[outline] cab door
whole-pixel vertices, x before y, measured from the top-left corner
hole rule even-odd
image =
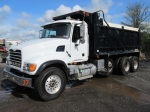
[[[88,52],[89,46],[88,48],[89,45],[88,44],[87,37],[84,37],[85,41],[84,44],[82,41],[81,43],[80,30],[80,26],[75,25],[73,30],[71,42],[71,61],[74,62],[79,62],[86,61],[88,58]]]

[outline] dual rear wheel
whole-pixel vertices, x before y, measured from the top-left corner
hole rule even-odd
[[[125,57],[121,58],[121,59],[119,63],[119,69],[121,74],[123,75],[127,75],[129,73],[130,69],[130,59],[128,57]]]
[[[115,60],[115,72],[123,75],[127,75],[129,72],[133,72],[137,71],[137,70],[139,66],[139,61],[138,57],[134,56],[130,57],[132,58],[127,57],[123,57],[119,59]]]
[[[137,70],[139,66],[139,61],[138,57],[134,56],[130,57],[132,58],[127,57],[123,57],[119,58],[114,61],[111,59],[108,61],[108,77],[114,70],[114,73],[125,75],[126,75],[130,72],[134,72],[137,71]]]
[[[130,58],[130,66],[131,64],[130,71],[132,72],[136,72],[139,66],[139,59],[138,58],[134,56],[135,57]]]

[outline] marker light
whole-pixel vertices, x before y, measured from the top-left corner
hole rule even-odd
[[[29,64],[29,71],[32,72],[36,69],[36,64]]]
[[[32,63],[24,63],[23,70],[30,71],[28,72],[33,72],[36,68],[36,64]]]

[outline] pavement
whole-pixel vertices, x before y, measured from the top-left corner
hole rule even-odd
[[[90,79],[84,81],[78,82],[75,83],[73,87],[66,87],[66,88],[62,95],[58,98],[54,100],[47,102],[42,101],[36,94],[34,90],[33,89],[20,87],[16,85],[10,81],[3,78],[2,75],[2,71],[5,66],[6,68],[6,64],[2,63],[0,63],[0,112],[70,112],[74,111],[81,112],[138,112],[150,112],[150,62],[140,62],[140,66],[137,72],[133,73],[131,73],[127,76],[118,75],[114,74],[106,78],[99,75],[97,75]]]

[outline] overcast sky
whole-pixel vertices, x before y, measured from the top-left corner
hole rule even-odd
[[[119,23],[124,20],[123,19],[123,14],[125,13],[126,7],[128,4],[136,1],[138,0],[0,0],[0,38],[19,38],[27,40],[33,39],[39,37],[39,30],[42,29],[40,26],[45,23],[51,21],[52,17],[79,10],[83,10],[91,12],[102,10],[105,12],[106,19],[108,22]],[[141,2],[145,3],[146,4],[150,4],[150,0],[142,0]]]

